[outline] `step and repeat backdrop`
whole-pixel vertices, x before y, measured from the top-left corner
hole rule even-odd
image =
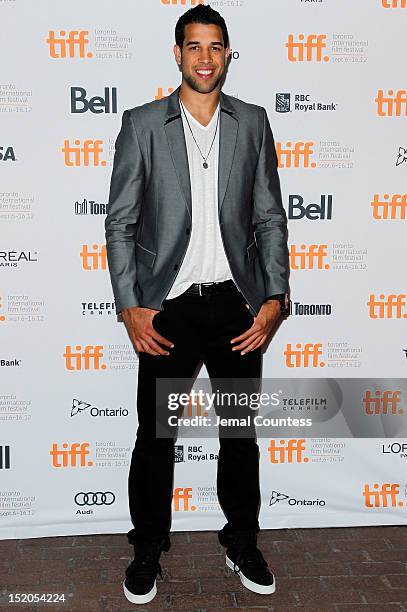
[[[283,434],[261,432],[261,528],[407,524],[407,432],[405,424],[407,355],[406,221],[407,197],[407,84],[404,68],[407,1],[399,0],[214,0],[210,5],[222,13],[229,27],[233,57],[223,91],[266,108],[274,134],[284,203],[289,220],[292,315],[282,323],[264,355],[263,377],[279,379],[282,393],[276,416],[317,420],[322,428],[312,436],[285,429]],[[0,0],[0,28],[3,52],[0,79],[0,377],[0,538],[124,532],[131,528],[127,498],[127,476],[137,428],[136,407],[138,359],[122,323],[117,320],[107,266],[104,225],[116,138],[124,110],[168,95],[181,81],[172,51],[175,24],[181,13],[199,2],[191,0],[73,0],[69,2]],[[173,530],[219,529],[225,521],[215,495],[218,439],[189,437],[177,440],[173,510]],[[208,378],[204,365],[199,376]]]

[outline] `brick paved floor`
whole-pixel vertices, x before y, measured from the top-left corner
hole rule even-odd
[[[122,594],[121,582],[132,551],[124,535],[99,535],[0,541],[0,592],[66,593],[67,604],[46,604],[30,606],[0,604],[0,611],[67,610],[77,612],[126,612],[130,610],[180,610],[210,612],[238,609],[252,610],[320,612],[364,611],[368,612],[407,611],[407,527],[390,527],[270,530],[260,532],[259,545],[276,575],[277,592],[270,596],[255,595],[243,588],[238,578],[224,564],[224,549],[218,544],[216,532],[171,533],[172,548],[161,557],[165,581],[158,580],[158,596],[147,606],[130,605]]]

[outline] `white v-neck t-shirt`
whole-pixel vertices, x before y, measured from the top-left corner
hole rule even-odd
[[[183,106],[192,130],[203,156],[206,158],[216,131],[216,136],[207,161],[209,167],[206,170],[203,166],[204,161],[192,136],[182,109],[181,113],[186,143],[191,184],[192,206],[192,223],[190,241],[184,258],[174,283],[166,299],[170,299],[176,297],[185,291],[192,283],[221,282],[232,278],[230,267],[224,249],[220,229],[218,211],[218,178],[219,156],[219,137],[220,125],[216,128],[220,107],[219,103],[209,124],[205,127],[195,119],[187,109]]]

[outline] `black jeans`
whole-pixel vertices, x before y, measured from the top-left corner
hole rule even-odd
[[[262,359],[261,347],[242,355],[237,351],[232,351],[230,340],[248,329],[253,324],[253,317],[245,305],[245,300],[233,283],[232,288],[226,292],[200,296],[183,293],[176,298],[164,301],[162,310],[153,317],[153,327],[162,335],[174,342],[175,346],[169,349],[170,355],[151,355],[145,352],[139,352],[138,392],[137,397],[138,429],[129,472],[128,487],[130,514],[134,528],[127,534],[130,544],[143,540],[155,540],[168,537],[171,525],[171,512],[174,466],[174,438],[156,438],[156,378],[193,378],[201,361],[205,364],[211,383],[218,378],[252,378],[260,380]],[[217,493],[219,502],[227,520],[226,531],[259,529],[258,516],[260,505],[259,466],[259,450],[255,436],[247,438],[218,437],[220,444],[217,469]]]

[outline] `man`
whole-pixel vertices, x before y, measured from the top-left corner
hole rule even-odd
[[[125,111],[117,140],[105,228],[109,269],[118,313],[122,318],[139,358],[137,406],[138,430],[129,473],[129,504],[133,528],[128,534],[129,543],[134,545],[135,558],[125,572],[124,593],[130,602],[143,604],[155,598],[157,572],[161,575],[160,554],[170,548],[169,538],[174,464],[174,438],[156,436],[156,379],[191,378],[202,360],[212,379],[261,378],[261,348],[288,303],[288,254],[286,234],[287,219],[282,204],[273,137],[265,109],[224,94],[220,89],[231,52],[226,24],[220,14],[207,5],[199,5],[182,15],[176,24],[174,55],[182,75],[182,84],[168,97]],[[259,449],[254,437],[220,437],[216,492],[228,522],[218,534],[219,542],[226,547],[226,564],[237,572],[243,584],[254,592],[268,594],[275,591],[275,580],[257,546],[259,500]]]

